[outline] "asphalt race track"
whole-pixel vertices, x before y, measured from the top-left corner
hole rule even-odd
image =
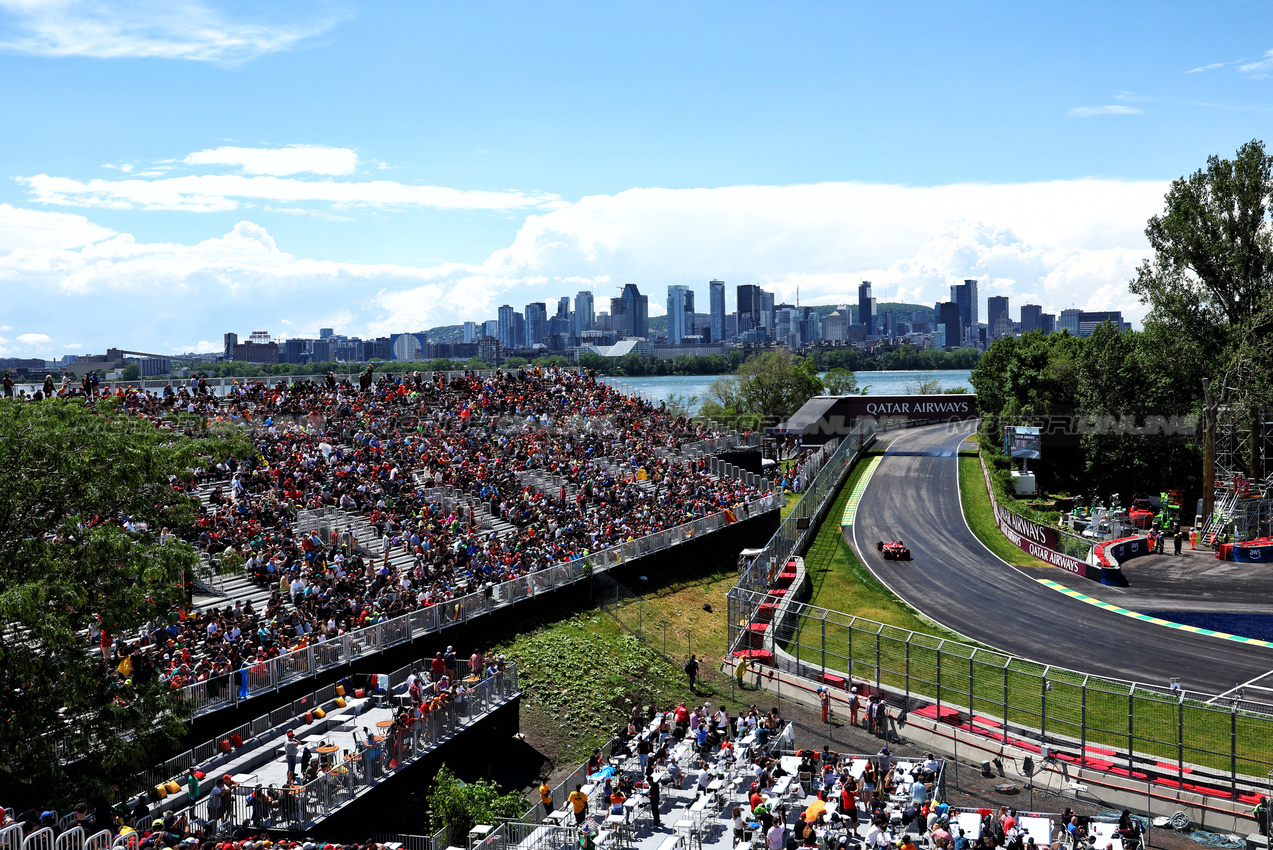
[[[958,487],[957,450],[964,437],[973,432],[973,423],[902,430],[890,436],[886,452],[860,500],[850,541],[864,564],[890,589],[929,618],[976,641],[1031,660],[1095,674],[1164,686],[1176,676],[1188,690],[1221,694],[1273,671],[1273,649],[1180,631],[1108,612],[1050,589],[994,556],[975,538],[963,519]],[[1053,567],[1032,572],[1082,592],[1098,586],[1088,580]],[[901,538],[911,551],[912,561],[885,561],[876,549],[876,541]]]

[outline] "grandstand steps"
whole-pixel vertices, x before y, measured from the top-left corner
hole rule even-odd
[[[243,575],[220,576],[208,581],[212,589],[224,595],[213,595],[196,591],[192,600],[195,610],[199,612],[215,608],[222,609],[228,605],[233,606],[236,601],[246,604],[249,600],[258,611],[263,610],[274,587],[262,587]]]

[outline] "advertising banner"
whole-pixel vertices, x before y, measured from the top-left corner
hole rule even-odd
[[[1083,561],[1055,550],[1058,541],[1056,530],[1016,515],[999,505],[995,496],[986,467],[982,460],[983,475],[999,530],[1011,543],[1035,558],[1079,576],[1100,581],[1100,571]]]
[[[1243,544],[1233,544],[1230,551],[1234,561],[1249,563],[1260,563],[1273,562],[1273,541],[1261,541],[1257,543]]]

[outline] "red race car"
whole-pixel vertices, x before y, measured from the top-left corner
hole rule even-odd
[[[877,548],[882,554],[885,560],[911,560],[911,555],[909,550],[900,539],[895,541],[877,541]]]

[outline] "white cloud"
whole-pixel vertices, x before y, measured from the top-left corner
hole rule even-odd
[[[90,222],[82,216],[72,214],[24,209],[0,203],[0,251],[11,251],[29,248],[72,248],[113,235],[113,231]]]
[[[83,340],[91,352],[113,345],[147,351],[190,350],[194,340],[217,340],[225,330],[261,330],[261,316],[286,316],[291,323],[263,328],[305,337],[323,326],[369,337],[494,316],[499,304],[549,300],[592,287],[600,312],[624,282],[635,281],[656,306],[671,283],[691,284],[705,301],[706,282],[715,277],[727,281],[731,310],[735,284],[760,282],[783,299],[809,304],[851,301],[861,279],[873,280],[877,298],[927,304],[948,297],[949,284],[968,276],[982,280],[982,294],[1008,294],[1017,308],[1027,294],[1052,312],[1071,306],[1122,310],[1134,321],[1144,313],[1125,285],[1148,250],[1142,231],[1147,218],[1161,210],[1166,182],[1078,180],[1006,185],[967,184],[930,187],[845,183],[674,190],[642,189],[588,197],[545,213],[529,215],[511,243],[477,264],[444,263],[426,267],[322,261],[292,255],[260,225],[245,220],[225,235],[194,244],[143,243],[124,233],[74,249],[54,245],[0,254],[0,287],[20,295],[6,303],[6,318],[19,327],[57,328],[59,337]]]
[[[28,346],[36,347],[45,345],[51,342],[52,338],[45,334],[39,333],[26,333],[17,336],[16,341]]]
[[[1273,70],[1273,49],[1265,52],[1261,59],[1251,63],[1241,64],[1238,69],[1241,73],[1247,74],[1256,78],[1266,78]]]
[[[1216,62],[1190,69],[1185,72],[1189,74],[1200,73],[1215,70],[1235,65],[1246,60],[1238,60],[1223,62]]]
[[[292,145],[287,147],[274,149],[266,148],[223,147],[191,153],[182,161],[191,165],[217,165],[238,166],[244,173],[257,175],[287,176],[300,173],[311,173],[338,176],[348,175],[354,171],[359,163],[357,153],[351,149],[309,145]]]
[[[42,174],[18,178],[36,202],[59,205],[119,209],[172,210],[199,212],[223,212],[238,209],[243,199],[294,203],[327,203],[340,207],[370,205],[453,209],[517,210],[533,207],[550,207],[559,203],[556,195],[522,193],[513,191],[465,190],[381,180],[361,181],[304,180],[271,176],[211,175],[191,175],[149,180],[132,179],[110,180],[97,178],[84,181]]]
[[[1068,110],[1067,115],[1084,118],[1108,115],[1129,115],[1142,113],[1143,109],[1124,105],[1113,104],[1091,107],[1075,107]]]
[[[332,18],[301,24],[266,21],[230,21],[196,0],[146,0],[126,4],[108,3],[101,0],[0,0],[0,9],[8,13],[12,35],[0,43],[0,48],[30,54],[53,57],[84,56],[96,58],[159,58],[235,64],[269,53],[290,49],[303,40],[329,30],[337,22]]]

